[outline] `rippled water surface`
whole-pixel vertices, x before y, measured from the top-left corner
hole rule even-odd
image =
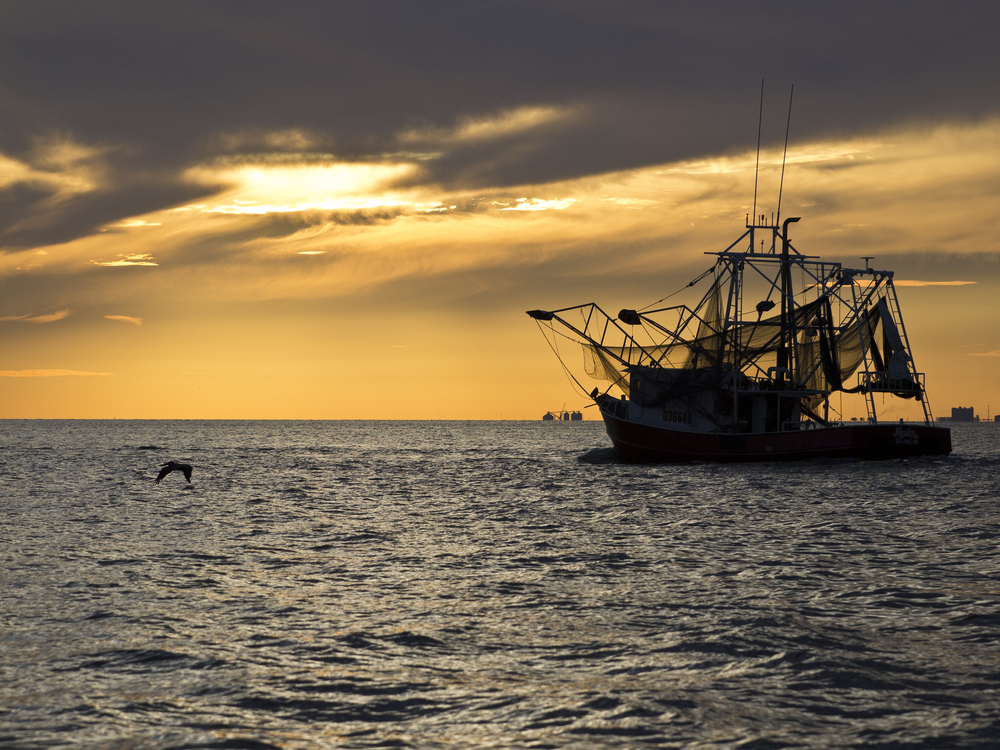
[[[952,457],[889,462],[768,465],[625,466],[613,462],[601,423],[421,422],[168,422],[8,421],[0,423],[0,741],[2,747],[169,748],[569,748],[994,747],[1000,730],[1000,559],[998,551],[1000,424],[955,425]],[[158,466],[171,458],[195,465],[191,485],[178,472],[153,485]]]

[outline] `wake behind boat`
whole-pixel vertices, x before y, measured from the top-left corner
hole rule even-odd
[[[643,311],[625,309],[614,319],[594,303],[552,311],[529,310],[574,381],[587,392],[560,351],[560,343],[574,342],[572,359],[578,361],[581,346],[586,376],[607,383],[589,393],[599,408],[620,459],[627,462],[770,461],[820,458],[888,459],[951,453],[950,429],[934,425],[922,374],[915,370],[890,270],[848,268],[799,253],[788,239],[788,225],[799,218],[768,224],[762,215],[746,223],[746,232],[717,256],[716,264],[687,287],[705,286],[695,307],[683,305]],[[878,421],[876,397],[914,400],[923,410],[922,424]],[[846,422],[830,396],[864,399],[867,421]],[[798,290],[793,287],[793,278],[803,279]]]

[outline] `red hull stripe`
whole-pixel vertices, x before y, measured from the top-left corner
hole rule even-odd
[[[821,458],[850,458],[870,460],[884,460],[929,455],[948,455],[951,451],[951,437],[949,428],[924,425],[859,423],[835,427],[776,433],[750,434],[705,434],[677,431],[627,422],[603,413],[607,431],[622,461],[642,463],[706,461],[714,462],[787,461]]]

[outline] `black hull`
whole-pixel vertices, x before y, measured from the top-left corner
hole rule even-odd
[[[852,423],[841,426],[794,431],[754,434],[704,434],[678,431],[628,422],[606,413],[602,413],[608,433],[621,461],[629,463],[670,463],[699,461],[716,462],[794,461],[821,458],[843,458],[867,460],[885,460],[934,455],[947,455],[952,452],[949,428],[928,425]]]

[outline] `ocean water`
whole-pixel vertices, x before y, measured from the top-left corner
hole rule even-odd
[[[1000,742],[1000,424],[955,425],[951,457],[887,462],[808,462],[780,465],[633,466],[616,464],[600,423],[5,421],[0,426],[0,742],[4,748],[698,748],[988,748]],[[178,472],[154,485],[158,465],[172,459],[195,465],[190,486]]]

